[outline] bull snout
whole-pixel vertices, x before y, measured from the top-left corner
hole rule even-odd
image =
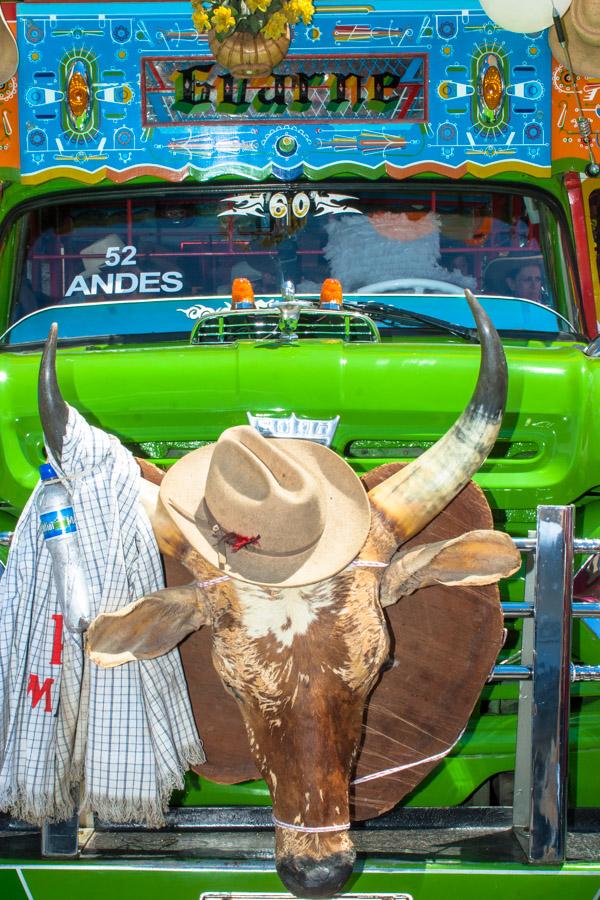
[[[306,898],[329,898],[342,889],[351,874],[355,858],[353,849],[335,853],[327,857],[316,859],[306,856],[295,857],[287,856],[278,861],[277,868],[279,876],[286,887],[296,896]]]

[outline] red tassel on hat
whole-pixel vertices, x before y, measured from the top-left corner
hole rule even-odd
[[[227,532],[219,538],[218,543],[225,543],[232,548],[232,552],[236,553],[243,548],[254,544],[258,545],[260,534],[253,536],[246,536],[232,532]]]

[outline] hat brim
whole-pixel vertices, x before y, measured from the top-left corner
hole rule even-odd
[[[573,26],[571,18],[571,9],[569,9],[562,18],[563,27],[566,33],[570,58],[574,73],[589,78],[600,78],[600,48],[582,40]],[[563,66],[568,68],[568,61],[558,41],[555,28],[551,26],[548,36],[550,48],[555,59]]]
[[[345,568],[358,554],[366,540],[370,525],[370,502],[359,478],[343,459],[324,446],[306,440],[273,438],[279,446],[310,472],[320,485],[325,502],[325,525],[321,536],[313,546],[298,554],[268,555],[260,549],[260,538],[256,544],[249,544],[236,551],[213,532],[214,522],[209,516],[204,502],[205,488],[215,444],[208,445],[188,454],[172,466],[163,479],[160,488],[160,498],[169,515],[193,548],[212,565],[232,578],[255,584],[282,587],[299,587],[332,577]]]

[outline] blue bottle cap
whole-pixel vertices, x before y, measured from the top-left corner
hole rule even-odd
[[[40,465],[39,469],[41,480],[44,481],[57,478],[56,472],[51,464],[47,463]]]

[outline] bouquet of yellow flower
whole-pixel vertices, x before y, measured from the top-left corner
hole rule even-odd
[[[315,11],[312,0],[192,0],[192,17],[194,25],[199,33],[213,31],[220,42],[235,32],[245,32],[255,35],[262,34],[265,38],[277,39],[286,33],[288,26],[302,21],[308,25]]]

